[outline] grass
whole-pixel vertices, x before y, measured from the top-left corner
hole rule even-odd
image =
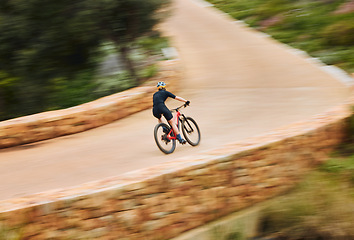
[[[216,7],[237,19],[244,21],[252,27],[267,33],[279,41],[307,52],[310,55],[318,58],[326,64],[335,65],[350,73],[354,73],[354,12],[342,14],[335,14],[336,10],[347,0],[301,0],[297,1],[285,0],[270,0],[266,1],[256,0],[251,1],[245,0],[208,0]]]
[[[347,135],[346,139],[337,148],[331,155],[329,160],[324,163],[311,173],[288,195],[278,198],[267,208],[262,213],[263,217],[260,229],[260,235],[270,237],[275,240],[303,240],[308,239],[321,240],[354,239],[354,115],[348,119]]]
[[[339,239],[354,239],[354,150],[352,142],[343,145],[334,153],[332,158],[322,165],[316,170],[310,173],[296,188],[291,194],[280,198],[271,204],[263,213],[263,219],[261,229],[261,235],[271,235],[275,239],[291,240],[314,239],[330,240]]]

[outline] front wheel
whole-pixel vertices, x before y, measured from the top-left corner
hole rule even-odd
[[[173,134],[173,130],[172,132],[171,129],[167,124],[163,123],[160,123],[156,125],[154,131],[154,135],[155,141],[158,147],[163,153],[168,154],[172,153],[175,150],[176,146],[176,140],[174,139],[169,139],[169,137],[168,137],[170,133]]]
[[[199,143],[201,139],[200,131],[198,126],[194,119],[190,118],[192,117],[187,117],[182,120],[182,131],[185,138],[189,144],[193,146],[197,146]]]

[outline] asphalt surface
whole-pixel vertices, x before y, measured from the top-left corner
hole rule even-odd
[[[102,127],[77,134],[32,144],[0,150],[0,199],[19,197],[52,189],[64,188],[117,175],[211,149],[226,143],[265,133],[278,127],[309,118],[343,102],[349,95],[349,89],[342,83],[302,57],[292,53],[275,41],[245,27],[214,9],[192,0],[175,0],[172,15],[162,27],[165,34],[171,36],[173,45],[178,51],[184,74],[181,84],[181,91],[175,94],[191,101],[191,106],[185,109],[184,113],[194,118],[199,124],[202,134],[201,144],[196,147],[178,145],[173,154],[165,155],[157,149],[153,137],[153,131],[156,121],[149,110],[144,111]],[[181,103],[171,99],[167,104],[171,109]]]

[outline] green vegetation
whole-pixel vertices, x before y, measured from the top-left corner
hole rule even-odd
[[[7,119],[49,110],[64,108],[90,101],[100,97],[138,85],[157,72],[155,63],[163,57],[158,48],[167,44],[167,40],[159,36],[154,28],[166,14],[163,10],[170,0],[78,0],[74,1],[66,0],[59,1],[43,0],[1,0],[0,6],[0,121]],[[97,75],[99,67],[106,55],[114,53],[119,56],[124,70],[108,76]]]
[[[262,228],[262,234],[267,235],[273,235],[274,239],[290,239],[294,240],[309,239],[354,239],[354,233],[354,155],[346,159],[334,159],[321,166],[320,170],[312,172],[292,193],[279,199],[263,212],[264,216]]]
[[[346,0],[302,0],[298,1],[286,0],[270,0],[266,1],[258,0],[208,0],[221,10],[229,14],[236,19],[243,20],[251,26],[259,30],[267,33],[279,41],[307,52],[312,56],[318,58],[326,64],[335,65],[350,73],[354,73],[354,11],[345,6]]]
[[[353,131],[354,123],[354,117],[351,117],[348,132],[348,137],[344,143],[340,145],[331,158],[323,164],[316,170],[312,172],[289,194],[276,200],[264,212],[261,230],[261,234],[274,237],[272,239],[292,240],[315,239],[327,240],[342,239],[354,239],[354,147],[353,149],[354,137]]]

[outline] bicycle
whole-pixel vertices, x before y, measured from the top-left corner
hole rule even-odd
[[[195,120],[191,117],[187,117],[182,113],[180,112],[180,108],[188,106],[185,103],[181,106],[171,110],[171,112],[176,112],[174,118],[177,118],[177,126],[179,130],[182,125],[182,132],[187,142],[192,146],[196,146],[200,143],[201,137],[200,131],[198,126]],[[168,154],[172,153],[176,147],[176,135],[172,128],[169,124],[164,123],[160,123],[155,126],[154,131],[154,135],[155,141],[158,147],[163,153]]]

